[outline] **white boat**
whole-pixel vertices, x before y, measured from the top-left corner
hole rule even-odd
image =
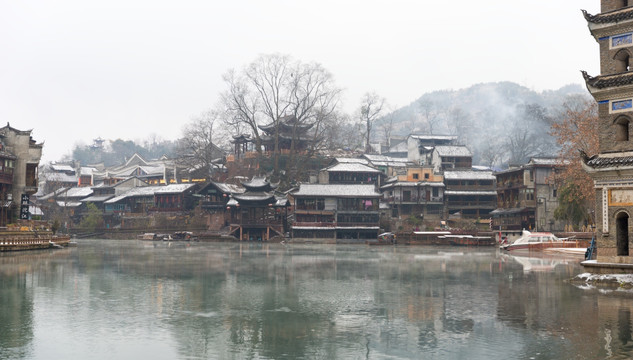
[[[532,250],[536,251],[548,248],[587,248],[587,241],[583,240],[578,240],[566,238],[557,238],[554,234],[547,232],[532,232],[525,230],[523,230],[522,236],[511,244],[502,244],[500,248],[507,251],[518,250]]]

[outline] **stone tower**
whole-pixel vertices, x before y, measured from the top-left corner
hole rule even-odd
[[[583,158],[583,165],[594,181],[596,193],[596,211],[598,263],[633,264],[633,247],[629,241],[632,237],[633,195],[633,141],[632,137],[633,107],[633,22],[633,0],[601,0],[601,13],[592,15],[583,10],[591,34],[599,44],[600,54],[600,76],[591,76],[582,71],[588,89],[599,105],[599,155]]]

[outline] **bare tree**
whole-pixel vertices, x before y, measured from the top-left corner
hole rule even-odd
[[[382,121],[380,125],[380,129],[381,129],[384,141],[386,145],[391,146],[390,141],[391,137],[394,127],[394,118],[393,111],[390,112],[390,113],[383,117]]]
[[[423,100],[419,102],[420,115],[427,124],[429,134],[433,134],[434,129],[436,128],[439,123],[440,119],[440,112],[436,103],[430,100]]]
[[[291,154],[294,149],[299,129],[304,125],[315,125],[337,108],[340,89],[335,87],[332,75],[319,64],[312,63],[306,64],[293,60],[288,56],[276,54],[261,56],[239,73],[231,70],[223,76],[228,88],[222,95],[224,121],[230,127],[246,127],[251,131],[257,152],[262,153],[262,136],[259,125],[273,125],[273,155],[275,159],[275,171],[278,171],[278,159],[280,140],[280,123],[284,118],[293,117],[293,131],[291,145]]]
[[[472,125],[471,124],[472,120],[469,114],[465,112],[459,107],[454,106],[449,110],[447,119],[448,121],[449,131],[452,135],[456,135],[462,145],[468,145],[469,134],[469,130]]]
[[[212,169],[213,163],[223,156],[223,152],[215,145],[214,136],[214,127],[218,117],[218,113],[212,110],[208,110],[192,118],[191,122],[185,125],[182,130],[183,138],[179,141],[178,150],[179,160],[191,168],[204,168],[207,172]]]
[[[360,123],[364,125],[365,152],[370,153],[371,151],[371,146],[370,142],[375,121],[380,117],[386,100],[375,93],[366,93],[362,98],[359,113],[359,117]]]

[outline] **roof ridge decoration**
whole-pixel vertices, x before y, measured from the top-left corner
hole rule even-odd
[[[621,21],[633,19],[633,7],[629,6],[631,7],[627,7],[606,12],[593,15],[588,13],[586,10],[582,9],[581,10],[585,19],[589,22],[597,24],[613,23],[617,23]]]

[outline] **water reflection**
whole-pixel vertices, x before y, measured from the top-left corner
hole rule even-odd
[[[447,358],[491,359],[626,358],[633,354],[631,293],[602,294],[598,291],[584,291],[565,282],[582,271],[576,259],[510,257],[495,250],[460,250],[430,247],[298,246],[274,244],[194,244],[126,241],[82,241],[78,248],[25,254],[1,254],[0,259],[0,358],[42,359],[181,358],[203,359],[212,358]]]

